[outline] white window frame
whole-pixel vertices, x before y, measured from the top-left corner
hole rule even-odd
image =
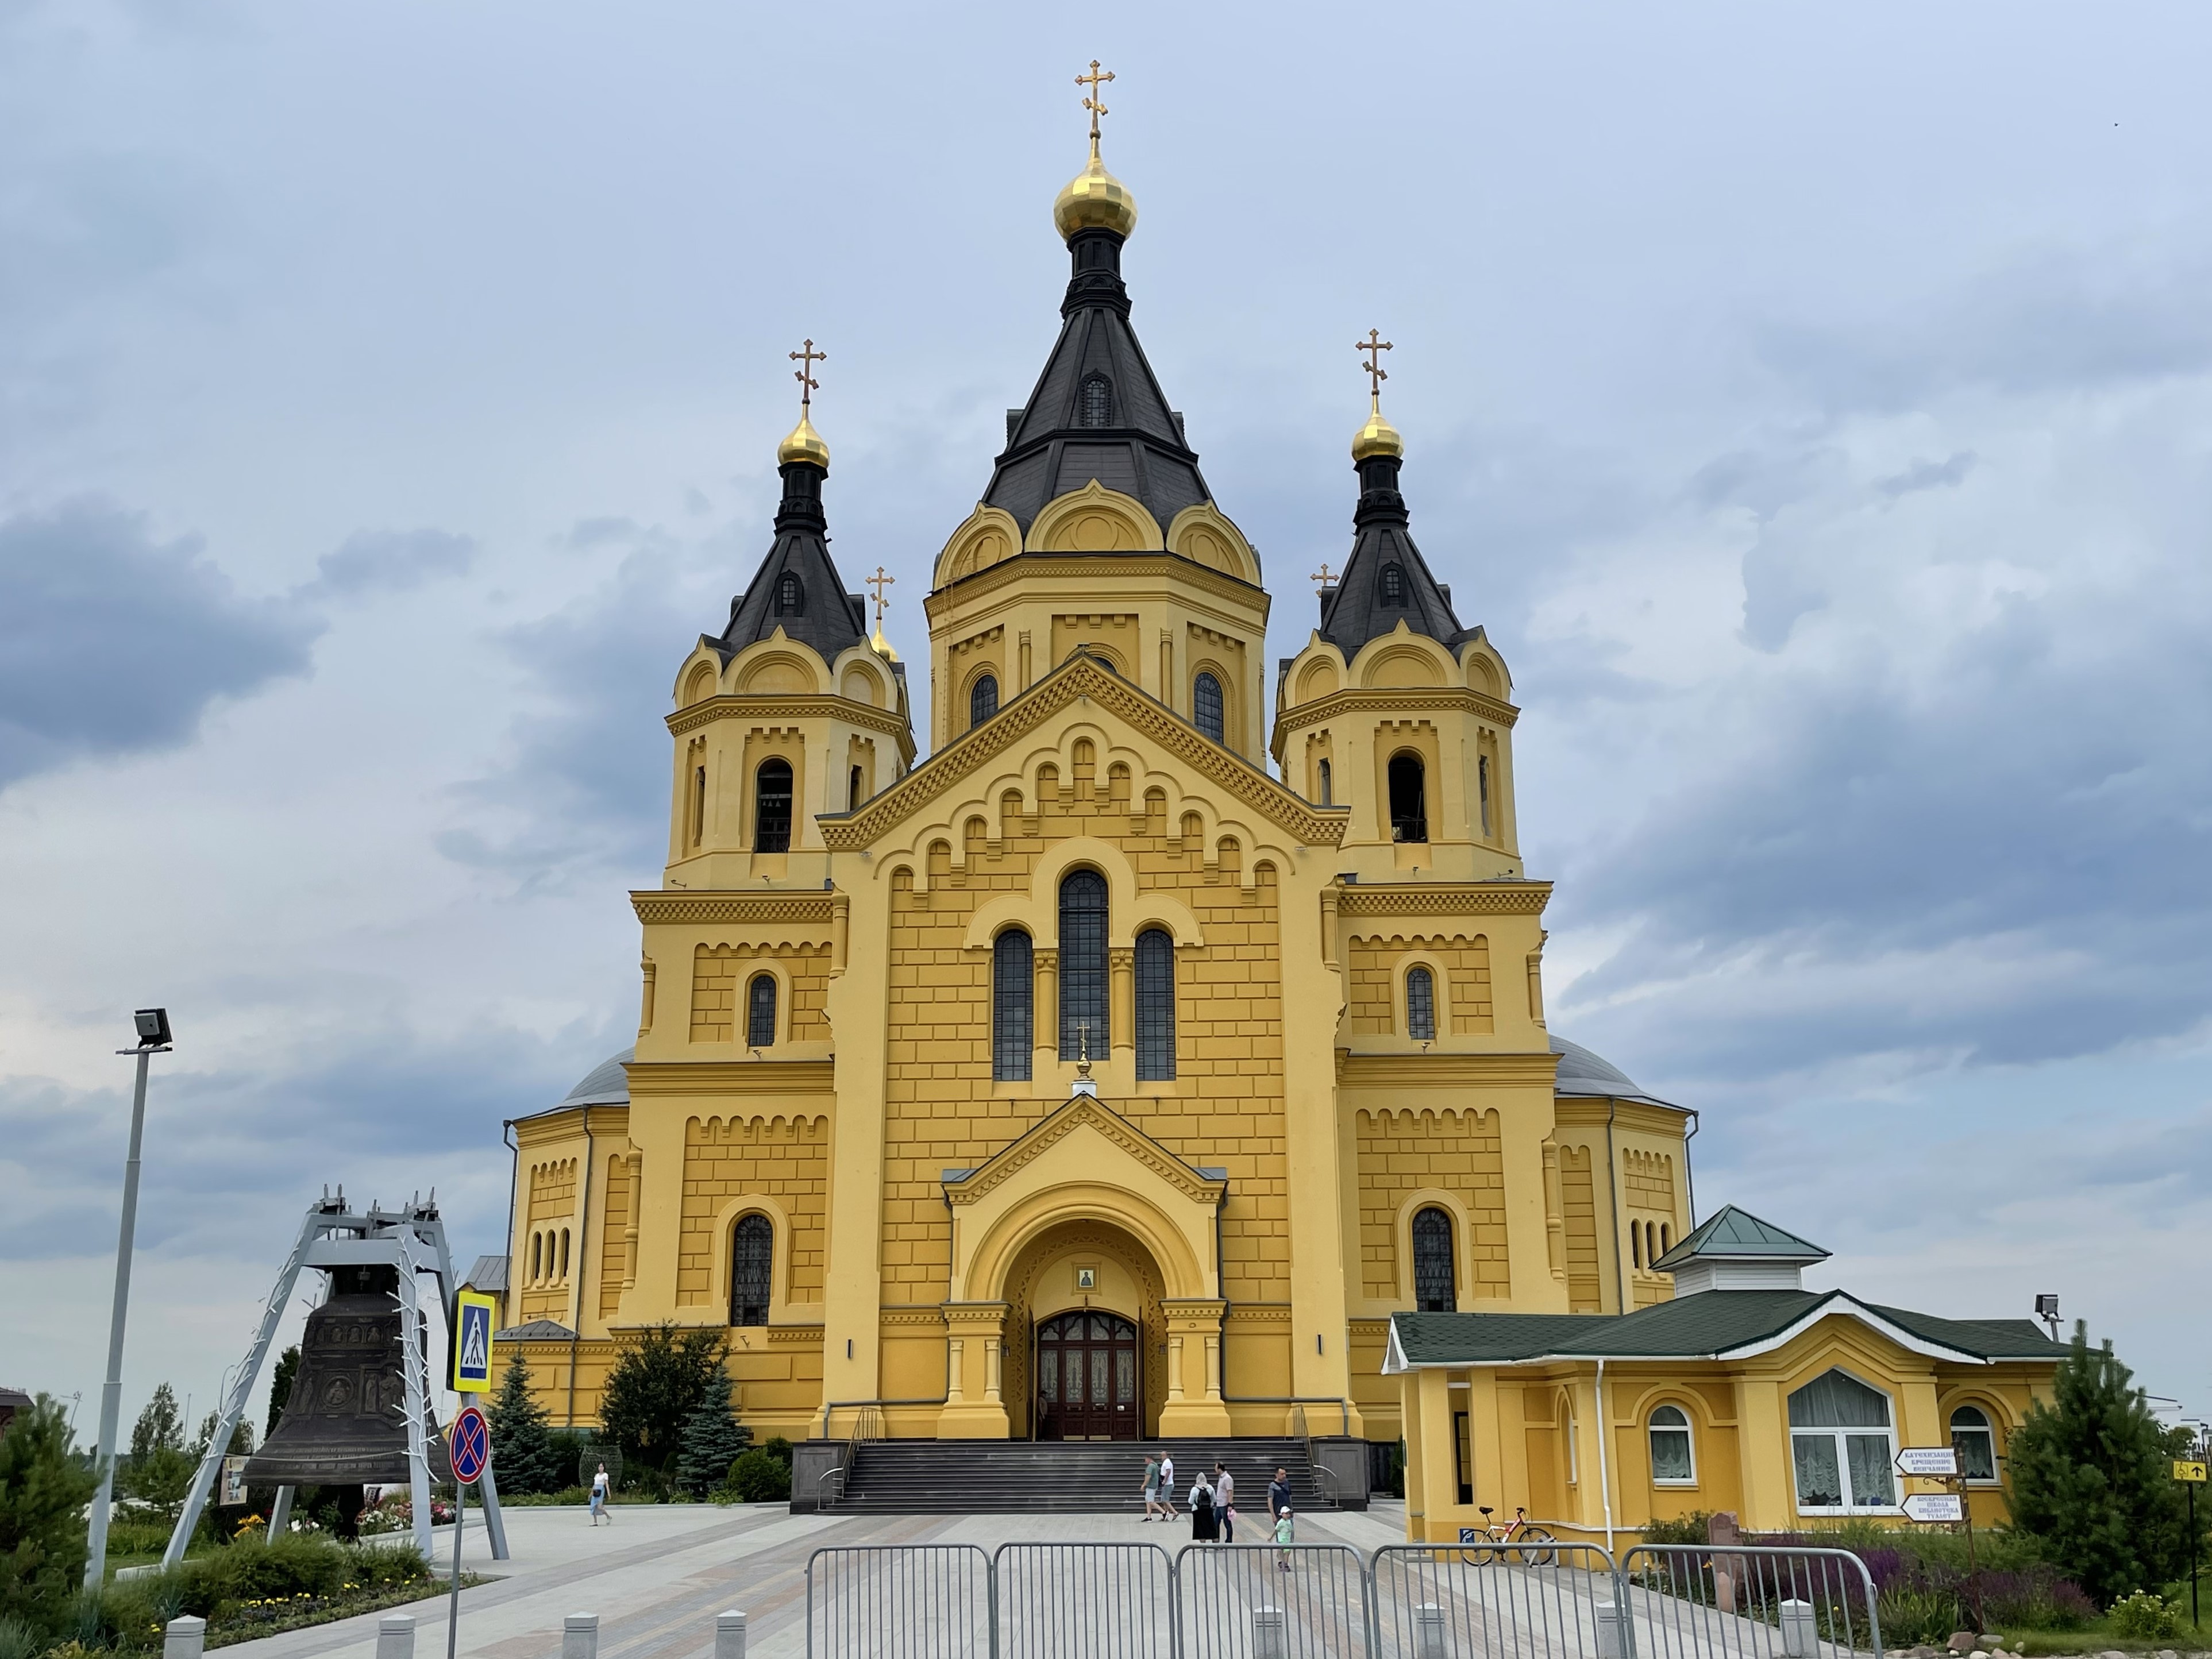
[[[1692,1488],[1698,1485],[1696,1441],[1693,1419],[1686,1409],[1670,1401],[1654,1407],[1647,1419],[1647,1450],[1651,1458],[1653,1485],[1670,1488]],[[1656,1474],[1658,1461],[1650,1438],[1657,1432],[1680,1433],[1688,1445],[1690,1473],[1687,1477],[1662,1477]],[[1680,1423],[1659,1424],[1658,1419],[1661,1412],[1674,1412],[1680,1419]]]
[[[1988,1407],[1973,1399],[1955,1401],[1946,1412],[1946,1431],[1954,1439],[1959,1431],[1951,1421],[1960,1410],[1972,1409],[1983,1418],[1983,1426],[1979,1429],[1969,1429],[1965,1432],[1985,1435],[1989,1443],[1992,1474],[1989,1477],[1967,1477],[1967,1484],[1978,1487],[2002,1486],[2002,1476],[1997,1448],[1996,1419]]]
[[[1832,1441],[1837,1459],[1838,1477],[1847,1494],[1855,1500],[1857,1495],[1851,1486],[1847,1437],[1872,1435],[1877,1431],[1870,1427],[1799,1427],[1787,1425],[1789,1390],[1784,1396],[1784,1422],[1789,1434],[1793,1504],[1797,1514],[1809,1516],[1897,1515],[1901,1508],[1896,1495],[1899,1481],[1893,1471],[1898,1448],[1896,1401],[1889,1391],[1840,1365],[1826,1368],[1837,1370],[1880,1395],[1884,1401],[1889,1422],[1881,1432],[1888,1443],[1886,1464],[1893,1472],[1891,1477],[1892,1499],[1887,1503],[1864,1504],[1853,1501],[1835,1506],[1807,1504],[1798,1492],[1795,1447],[1798,1438],[1827,1437]],[[1825,1370],[1798,1385],[1804,1388],[1826,1373]]]

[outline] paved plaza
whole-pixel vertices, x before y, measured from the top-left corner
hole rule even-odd
[[[482,1659],[556,1659],[566,1614],[599,1614],[600,1659],[686,1659],[712,1649],[715,1614],[732,1607],[749,1614],[748,1658],[780,1659],[805,1653],[805,1571],[810,1553],[823,1546],[886,1544],[1127,1541],[1156,1542],[1172,1552],[1189,1543],[1188,1522],[1141,1523],[1134,1515],[793,1516],[783,1504],[616,1506],[613,1522],[593,1528],[582,1508],[511,1508],[507,1513],[511,1561],[491,1562],[477,1514],[472,1510],[462,1551],[464,1567],[498,1579],[462,1592],[458,1655]],[[240,1644],[228,1650],[246,1659],[374,1659],[378,1613]],[[1319,1513],[1298,1517],[1300,1542],[1346,1543],[1364,1552],[1403,1540],[1403,1504],[1389,1500],[1364,1513]],[[416,1659],[436,1659],[446,1652],[447,1600],[444,1595],[404,1608],[417,1617]],[[438,1529],[436,1568],[441,1577],[451,1565],[451,1528]]]

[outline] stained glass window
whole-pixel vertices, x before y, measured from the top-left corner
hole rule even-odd
[[[1111,1049],[1108,1018],[1108,886],[1103,876],[1092,870],[1078,870],[1062,880],[1060,896],[1060,1058],[1064,1060],[1078,1060],[1079,1047],[1085,1047],[1094,1062],[1107,1058]],[[1087,1044],[1078,1035],[1087,1027]]]
[[[1018,927],[1002,931],[994,942],[993,977],[993,1077],[994,1081],[1029,1080],[1032,1073],[1032,1054],[1035,1040],[1033,949],[1030,935]]]
[[[1412,1224],[1416,1304],[1419,1312],[1449,1312],[1457,1310],[1452,1220],[1447,1211],[1431,1206],[1418,1212]]]
[[[757,772],[754,851],[760,853],[785,853],[789,850],[793,808],[793,772],[789,763],[779,757],[764,761]]]
[[[1166,931],[1152,927],[1139,934],[1134,945],[1136,1077],[1139,1081],[1172,1079],[1176,1075],[1174,942]]]
[[[738,1220],[732,1235],[730,1323],[738,1326],[763,1326],[768,1323],[772,1279],[773,1229],[769,1218],[756,1212]]]

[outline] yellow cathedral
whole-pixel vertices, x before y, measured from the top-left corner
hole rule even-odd
[[[1122,265],[1137,207],[1099,159],[1094,118],[1091,160],[1054,207],[1072,261],[1060,332],[973,512],[945,537],[927,599],[930,731],[915,731],[907,672],[830,554],[829,449],[806,406],[781,447],[774,542],[726,622],[673,664],[666,863],[660,885],[629,896],[642,933],[638,1037],[552,1109],[520,1121],[504,1316],[556,1423],[588,1424],[625,1334],[665,1322],[726,1329],[739,1416],[757,1435],[1036,1441],[1307,1435],[1396,1443],[1443,1333],[1392,1346],[1397,1315],[1632,1315],[1674,1294],[1661,1260],[1691,1232],[1690,1113],[1547,1029],[1542,978],[1549,884],[1526,873],[1518,847],[1511,673],[1415,545],[1401,480],[1403,444],[1375,397],[1351,447],[1352,545],[1269,674],[1265,574],[1136,338]]]

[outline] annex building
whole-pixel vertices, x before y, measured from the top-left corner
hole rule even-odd
[[[671,652],[667,864],[659,886],[630,895],[641,933],[639,1036],[550,1109],[520,1121],[504,1315],[556,1422],[588,1422],[624,1334],[665,1321],[727,1329],[740,1416],[759,1436],[837,1437],[868,1412],[890,1437],[1042,1440],[1322,1434],[1426,1446],[1435,1526],[1473,1501],[1481,1446],[1516,1433],[1520,1458],[1569,1456],[1550,1402],[1482,1419],[1451,1402],[1528,1361],[1425,1318],[1650,1319],[1679,1290],[1668,1255],[1692,1231],[1686,1111],[1547,1028],[1542,981],[1547,883],[1528,875],[1518,851],[1511,674],[1414,543],[1400,440],[1372,396],[1345,485],[1352,529],[1341,573],[1276,623],[1291,653],[1270,661],[1268,579],[1136,337],[1122,261],[1138,213],[1097,153],[1091,159],[1054,206],[1072,264],[1058,336],[969,515],[945,529],[927,598],[929,731],[915,729],[908,673],[830,555],[830,450],[806,413],[781,446],[774,541],[720,628]],[[1574,1395],[1578,1360],[1546,1352],[1545,1402]]]

